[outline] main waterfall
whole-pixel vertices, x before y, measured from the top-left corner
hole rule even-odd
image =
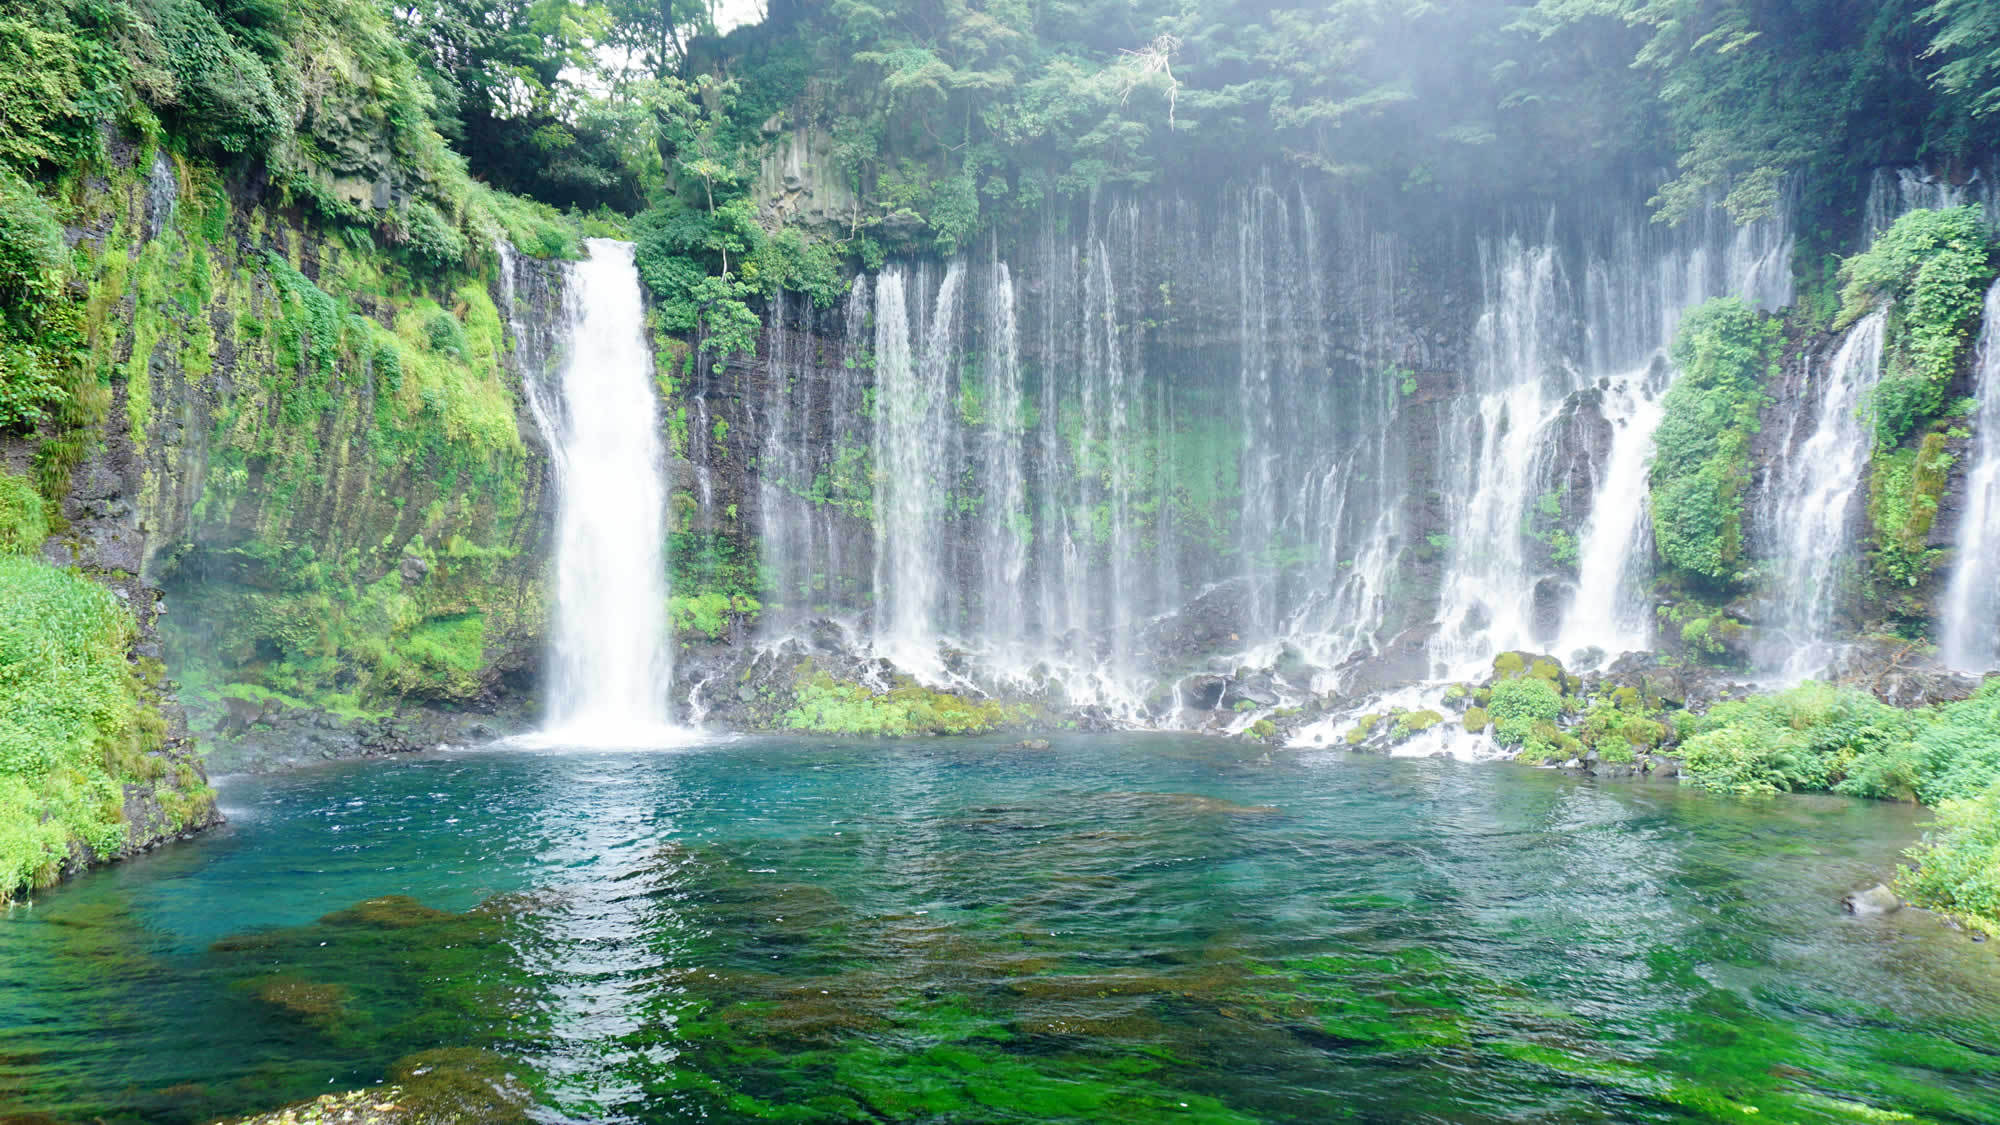
[[[592,238],[587,260],[568,265],[564,295],[565,324],[560,386],[553,402],[531,383],[531,400],[551,445],[559,490],[555,595],[545,741],[575,745],[648,746],[673,738],[667,707],[672,670],[667,617],[668,584],[664,555],[666,498],[660,421],[640,290],[631,244]]]

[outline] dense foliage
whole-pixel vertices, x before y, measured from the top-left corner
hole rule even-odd
[[[1904,214],[1865,251],[1847,259],[1842,266],[1842,308],[1835,327],[1847,327],[1879,302],[1890,306],[1886,365],[1874,399],[1877,438],[1883,446],[1895,446],[1917,423],[1935,416],[1941,409],[1963,355],[1975,335],[1985,292],[1996,273],[1994,240],[1979,209],[1971,206],[1942,210],[1917,210]]]
[[[1940,832],[1914,853],[1921,865],[1904,879],[1904,889],[1919,902],[1970,916],[1988,928],[2000,926],[2000,896],[1995,895],[2000,842],[1994,835],[1992,812],[2000,784],[2000,680],[1992,680],[1968,700],[1933,708],[1902,709],[1883,704],[1865,692],[1810,682],[1786,691],[1718,705],[1694,721],[1694,732],[1682,742],[1684,777],[1704,788],[1744,794],[1823,790],[1864,797],[1918,801],[1941,808]]]
[[[103,856],[115,853],[125,842],[124,783],[160,780],[172,768],[157,754],[166,730],[126,654],[135,630],[132,614],[108,590],[80,575],[16,555],[0,554],[0,899],[25,887],[51,883],[79,842]],[[189,774],[175,778],[169,815],[185,818],[207,794],[198,779]]]
[[[2000,936],[2000,780],[1975,797],[1947,799],[1939,808],[1937,820],[1923,842],[1909,852],[1918,865],[1906,870],[1898,877],[1897,889],[1916,902],[1958,916],[1988,934]]]
[[[1708,584],[1728,583],[1736,576],[1743,545],[1743,493],[1750,479],[1749,445],[1764,398],[1761,388],[1777,343],[1777,325],[1735,297],[1712,300],[1686,315],[1673,344],[1672,357],[1681,374],[1665,397],[1663,419],[1656,433],[1656,453],[1650,479],[1652,520],[1658,553],[1671,567]]]

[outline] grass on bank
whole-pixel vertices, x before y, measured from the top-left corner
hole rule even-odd
[[[1918,865],[1899,874],[1896,888],[1914,903],[1943,911],[1984,932],[2000,935],[2000,679],[1991,680],[1965,701],[1927,708],[1902,709],[1883,704],[1864,691],[1810,682],[1782,692],[1717,705],[1704,715],[1688,718],[1682,744],[1684,776],[1702,788],[1748,795],[1793,791],[1826,791],[1868,798],[1917,801],[1937,808],[1939,816],[1922,842],[1907,853]]]
[[[171,769],[164,759],[152,753],[164,743],[165,723],[148,701],[126,654],[137,628],[129,610],[108,590],[79,575],[29,558],[0,556],[0,899],[27,887],[52,884],[77,841],[106,856],[125,844],[124,782],[156,782]]]

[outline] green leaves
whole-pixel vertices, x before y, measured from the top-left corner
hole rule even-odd
[[[1738,298],[1713,299],[1688,314],[1677,333],[1671,356],[1681,375],[1664,398],[1664,416],[1655,436],[1656,455],[1651,474],[1651,513],[1658,553],[1667,564],[1710,585],[1734,580],[1742,545],[1742,494],[1749,481],[1749,437],[1757,429],[1757,412],[1762,403],[1761,377],[1777,339],[1777,327]]]
[[[147,767],[143,754],[158,747],[162,725],[156,715],[147,722],[136,676],[126,657],[136,627],[130,612],[108,590],[77,574],[26,558],[0,555],[0,899],[26,884],[47,884],[67,854],[72,836],[103,852],[117,849],[125,837],[121,783]]]
[[[1986,0],[1935,0],[1918,18],[1938,28],[1925,55],[1945,60],[1931,78],[1944,89],[1968,98],[1971,113],[1981,116],[2000,114],[2000,9]]]
[[[1937,415],[1977,323],[1985,291],[1996,275],[1994,239],[1977,206],[1940,210],[1917,210],[1904,214],[1865,251],[1845,260],[1840,269],[1842,307],[1835,326],[1843,329],[1879,303],[1890,304],[1894,313],[1889,323],[1888,368],[1876,392],[1878,442],[1885,448],[1894,446],[1919,423]]]

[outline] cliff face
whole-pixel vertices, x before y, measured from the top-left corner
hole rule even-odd
[[[166,156],[121,149],[113,176],[81,184],[73,242],[90,264],[86,316],[92,362],[110,401],[71,438],[80,450],[61,506],[70,526],[48,552],[117,584],[140,611],[142,657],[164,658],[214,771],[285,759],[423,744],[457,724],[439,717],[517,708],[532,690],[542,631],[550,497],[546,454],[521,398],[522,375],[548,359],[517,348],[515,338],[546,342],[560,309],[559,272],[544,263],[519,262],[509,278],[489,259],[477,279],[445,284],[390,271],[369,248],[310,231],[259,183],[226,181]]]

